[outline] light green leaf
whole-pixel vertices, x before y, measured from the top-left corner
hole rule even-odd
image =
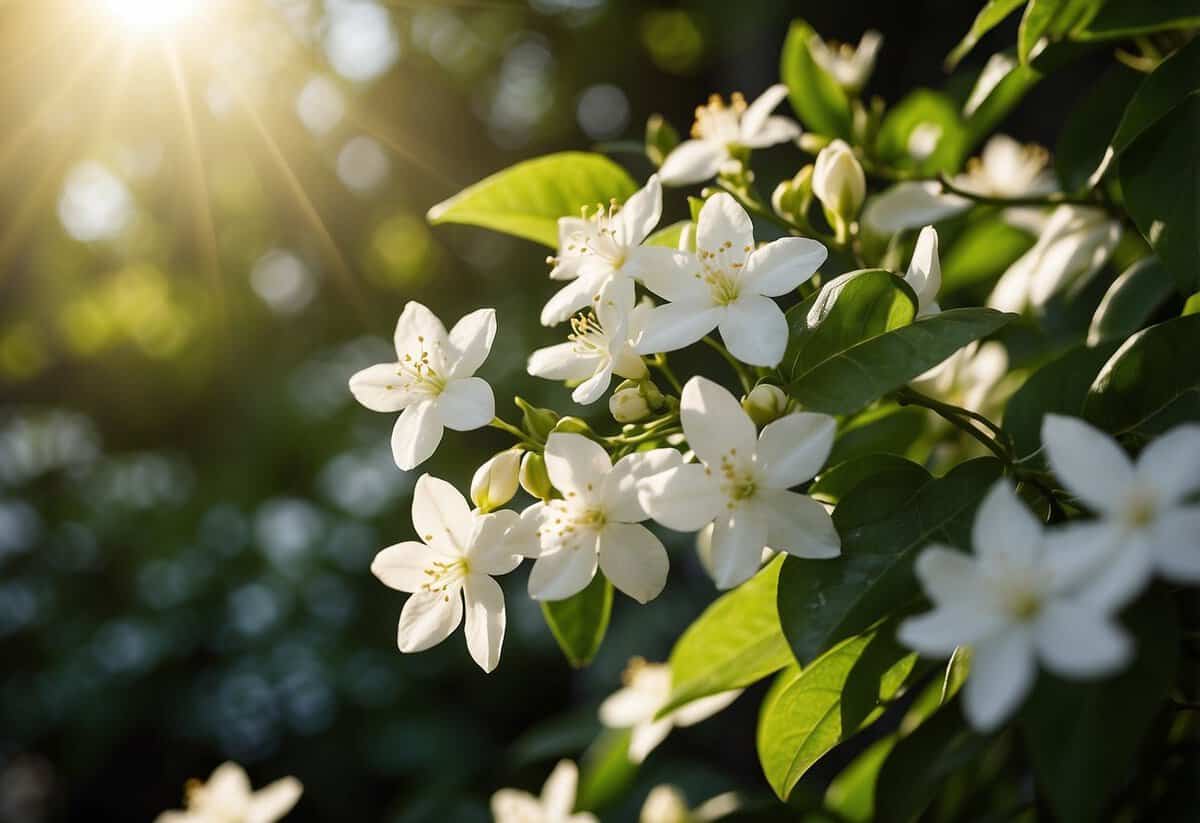
[[[781,53],[780,76],[788,88],[791,105],[805,127],[814,132],[832,137],[850,138],[852,133],[852,118],[849,99],[839,84],[814,62],[809,49],[809,44],[815,32],[805,21],[797,19],[792,22]]]
[[[1022,63],[1028,62],[1033,48],[1041,38],[1045,37],[1052,41],[1062,38],[1074,31],[1086,27],[1105,0],[1030,0],[1023,15],[1018,33],[1018,54]]]
[[[684,220],[673,223],[654,232],[645,240],[644,245],[661,246],[678,249],[681,236],[685,227],[691,225],[691,221]]]
[[[1128,102],[1142,81],[1143,75],[1120,63],[1111,67],[1092,87],[1072,109],[1059,134],[1054,153],[1055,167],[1063,190],[1069,192],[1082,191],[1099,181],[1090,181],[1103,162]]]
[[[803,666],[842,639],[854,635],[912,603],[921,593],[912,569],[918,551],[933,542],[961,545],[975,508],[1001,474],[1001,464],[993,459],[976,459],[958,465],[944,477],[918,486],[905,474],[899,487],[886,473],[878,481],[861,483],[836,507],[833,517],[842,541],[841,556],[820,561],[787,556],[780,576],[778,600],[780,623],[796,658]]]
[[[580,776],[575,808],[584,811],[595,811],[613,803],[627,792],[637,775],[638,767],[629,759],[628,751],[632,733],[632,729],[605,729],[586,750],[580,761]]]
[[[1154,125],[1200,89],[1200,38],[1180,49],[1160,63],[1150,75],[1145,78],[1128,103],[1112,142],[1115,151],[1119,154],[1126,150],[1139,135]]]
[[[692,623],[675,644],[669,659],[672,677],[672,690],[668,702],[660,711],[660,716],[694,700],[728,690],[745,687],[788,665],[793,658],[782,632],[776,608],[776,593],[782,558],[777,558],[750,580],[716,600]]]
[[[928,89],[917,88],[888,111],[883,120],[876,141],[876,151],[880,158],[893,167],[910,171],[921,176],[936,176],[940,171],[951,175],[960,169],[968,151],[967,133],[957,105],[946,94]],[[909,140],[914,130],[923,125],[935,126],[941,131],[934,151],[926,158],[917,160],[909,153]]]
[[[971,286],[996,279],[1013,263],[1033,245],[1034,239],[1030,234],[1009,224],[1002,214],[986,214],[968,223],[960,234],[942,251],[941,260],[943,279],[940,297],[944,298]]]
[[[837,351],[825,351],[819,360],[804,354],[794,364],[793,377],[785,389],[806,408],[830,414],[847,414],[858,410],[886,394],[899,388],[940,363],[963,346],[991,334],[1013,319],[1014,315],[981,308],[965,308],[944,311]]]
[[[1150,256],[1135,262],[1112,283],[1094,314],[1088,336],[1088,345],[1095,345],[1105,339],[1123,339],[1139,330],[1169,298],[1175,290],[1170,276],[1157,258]]]
[[[1093,19],[1083,28],[1075,32],[1073,36],[1079,40],[1121,39],[1163,31],[1200,26],[1200,8],[1194,0],[1107,0]]]
[[[967,33],[945,59],[947,72],[952,70],[986,33],[1000,24],[1014,11],[1026,2],[1026,0],[988,0],[976,17]]]
[[[1196,314],[1200,314],[1200,291],[1195,294],[1191,295],[1185,303],[1185,304],[1180,316],[1187,316]]]
[[[576,595],[561,601],[546,601],[541,603],[542,613],[555,638],[571,665],[577,668],[587,665],[600,647],[608,626],[613,598],[612,584],[601,573],[597,573],[589,585]]]
[[[622,202],[637,190],[637,185],[621,167],[602,155],[578,152],[564,152],[522,162],[490,176],[431,208],[426,216],[432,224],[455,223],[474,225],[532,240],[553,248],[557,247],[557,219],[566,216],[578,216],[582,207],[608,204],[612,198]]]
[[[874,721],[882,711],[881,704],[897,695],[916,660],[916,656],[899,646],[886,627],[877,631],[849,638],[802,670],[794,666],[782,673],[764,700],[760,714],[757,735],[759,759],[769,783],[779,797],[785,801],[807,770],[835,746]]]
[[[1084,407],[1084,416],[1094,424],[1114,434],[1135,436],[1146,441],[1181,422],[1200,420],[1200,357],[1195,356],[1200,349],[1200,315],[1188,315],[1147,328],[1125,342],[1104,365],[1090,388]]]

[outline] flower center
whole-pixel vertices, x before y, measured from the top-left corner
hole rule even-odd
[[[1011,615],[1018,621],[1027,622],[1037,615],[1041,608],[1041,599],[1037,592],[1030,590],[1018,590],[1010,593],[1005,602]]]
[[[720,481],[720,487],[723,494],[727,499],[727,508],[734,509],[742,502],[754,498],[759,488],[758,480],[753,471],[748,469],[743,460],[739,460],[736,448],[731,448],[727,453],[721,456],[718,470],[721,476]]]
[[[569,320],[573,331],[568,335],[568,339],[573,345],[573,349],[576,354],[583,356],[603,356],[608,354],[608,336],[593,312],[587,312],[574,316]]]
[[[731,96],[728,106],[720,95],[711,95],[706,106],[698,106],[695,112],[695,121],[691,130],[691,136],[696,139],[717,140],[727,143],[734,143],[740,135],[740,118],[748,106],[742,94],[734,92]]]
[[[397,366],[397,374],[400,379],[399,389],[406,392],[414,392],[438,395],[444,390],[447,382],[445,377],[439,373],[434,364],[442,362],[440,346],[427,347],[424,336],[419,336],[417,351],[403,354]],[[431,359],[431,352],[436,355]]]
[[[695,276],[703,281],[708,285],[714,304],[724,306],[736,302],[740,295],[741,279],[741,271],[745,265],[745,259],[753,250],[753,246],[748,244],[739,249],[734,248],[732,241],[727,240],[716,249],[698,248],[697,252],[702,268]]]
[[[607,523],[607,514],[603,508],[591,504],[580,499],[576,492],[568,492],[566,499],[552,500],[546,505],[550,510],[550,516],[546,517],[537,533],[543,547],[565,548],[576,549],[586,544],[585,537],[592,535],[604,528]]]
[[[444,561],[433,561],[428,567],[423,570],[426,580],[421,587],[423,591],[442,594],[444,600],[449,600],[449,588],[467,576],[470,570],[469,563],[466,558],[459,558],[454,560]]]
[[[1150,524],[1157,516],[1157,507],[1155,501],[1150,495],[1143,493],[1135,493],[1127,503],[1124,514],[1127,524],[1134,529],[1142,528]]]

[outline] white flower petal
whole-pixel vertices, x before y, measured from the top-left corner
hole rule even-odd
[[[938,234],[932,226],[925,226],[920,233],[904,280],[911,287],[918,297],[918,317],[938,312],[937,297],[942,283],[938,246]]]
[[[730,589],[753,577],[761,565],[762,548],[767,545],[768,525],[754,507],[744,506],[716,518],[712,538],[712,562],[714,574],[714,581],[719,589]]]
[[[485,426],[495,417],[495,402],[492,387],[484,380],[477,377],[451,380],[436,400],[442,424],[455,431],[469,431]]]
[[[587,405],[601,398],[610,386],[613,372],[612,359],[601,360],[596,371],[572,391],[572,400],[581,405]]]
[[[556,432],[550,434],[547,439],[544,455],[547,472],[552,483],[564,495],[577,494],[585,499],[591,499],[599,495],[607,475],[612,469],[611,459],[603,447],[581,434]]]
[[[744,691],[740,689],[735,689],[712,695],[687,703],[668,715],[666,719],[670,719],[677,727],[688,727],[694,725],[714,716],[734,702]]]
[[[575,802],[578,779],[578,770],[575,764],[568,760],[561,760],[551,774],[544,785],[541,796],[542,816],[551,821],[564,819],[572,812]]]
[[[1042,528],[1029,510],[1020,500],[1007,480],[1000,479],[992,488],[979,506],[972,529],[972,542],[982,570],[986,575],[990,569],[1000,570],[1027,568],[1032,566],[1040,551],[1042,542]]]
[[[1094,678],[1115,672],[1130,661],[1133,647],[1129,637],[1114,621],[1091,608],[1064,600],[1048,603],[1037,619],[1034,636],[1040,658],[1046,668],[1061,676],[1072,678]]]
[[[788,95],[788,87],[780,82],[769,87],[754,101],[749,105],[741,115],[740,124],[741,137],[744,145],[752,145],[745,140],[755,138],[763,128],[769,116],[775,109]]]
[[[448,338],[444,325],[427,307],[415,301],[408,301],[400,316],[394,333],[394,343],[398,357],[403,360],[405,354],[414,354],[423,350],[428,354],[430,366],[439,373],[443,370]]]
[[[1200,488],[1200,424],[1186,424],[1175,427],[1150,443],[1138,457],[1136,472],[1139,480],[1159,490],[1162,496],[1161,503],[1173,504],[1183,501],[1193,492]]]
[[[663,704],[661,695],[632,686],[627,686],[615,692],[603,701],[599,708],[599,716],[602,723],[609,728],[628,728],[651,721]]]
[[[466,556],[474,528],[470,507],[463,495],[450,483],[425,473],[418,479],[413,492],[412,521],[419,537],[435,552],[444,556],[457,557]]]
[[[499,662],[505,630],[506,618],[503,592],[496,581],[484,574],[468,574],[463,583],[463,592],[465,603],[465,636],[470,655],[485,672],[492,672]]]
[[[540,800],[525,792],[513,789],[501,789],[492,795],[490,807],[495,823],[517,823],[521,821],[535,821],[543,819],[542,806]]]
[[[795,140],[801,136],[802,130],[797,122],[787,117],[775,115],[768,117],[759,129],[752,135],[746,135],[741,138],[741,144],[748,148],[762,148]]]
[[[600,569],[616,588],[640,603],[644,604],[657,597],[664,587],[667,579],[669,564],[667,552],[661,541],[643,526],[637,524],[610,522],[601,530],[597,544]]]
[[[1115,441],[1106,434],[1079,419],[1051,414],[1044,417],[1041,433],[1050,466],[1064,486],[1088,506],[1098,512],[1117,514],[1133,484],[1134,476],[1132,463]]]
[[[602,491],[605,511],[610,519],[630,523],[642,521],[649,516],[639,503],[637,485],[638,481],[666,471],[671,468],[682,465],[682,457],[678,451],[672,448],[661,448],[649,451],[633,453],[619,460],[605,479]]]
[[[402,412],[393,428],[391,443],[394,461],[399,469],[406,471],[411,470],[429,458],[435,452],[443,434],[443,424],[437,405],[434,401],[425,400],[409,406]]]
[[[474,514],[474,525],[468,547],[467,555],[472,571],[492,576],[507,574],[512,571],[520,564],[521,556],[513,549],[514,530],[520,528],[520,517],[516,512],[509,510],[499,510],[486,514]]]
[[[449,332],[448,375],[453,378],[464,378],[473,375],[481,366],[490,352],[495,336],[497,327],[495,309],[491,308],[483,308],[470,313],[461,318]]]
[[[658,175],[652,175],[645,186],[628,198],[615,218],[616,241],[623,246],[635,246],[643,242],[658,223],[661,216],[662,206],[662,189]]]
[[[581,354],[573,342],[566,342],[535,350],[528,359],[527,370],[530,375],[551,380],[574,381],[583,380],[593,375],[602,360],[602,356],[589,352]]]
[[[820,503],[804,495],[789,491],[765,489],[757,493],[750,507],[767,525],[766,545],[777,551],[783,551],[795,556],[812,559],[825,559],[840,556],[841,542],[830,514]]]
[[[1005,626],[996,614],[972,607],[969,603],[957,603],[951,607],[940,607],[920,615],[904,619],[897,631],[897,639],[904,645],[925,656],[944,658],[949,656],[959,645],[969,645],[994,635]]]
[[[725,248],[746,253],[753,249],[754,241],[752,222],[746,210],[729,194],[721,192],[708,198],[702,207],[697,220],[697,248],[716,253]]]
[[[630,250],[623,269],[628,276],[637,278],[651,291],[669,301],[709,301],[710,289],[700,276],[700,265],[694,254],[657,246],[643,246]]]
[[[654,748],[658,746],[669,734],[673,726],[671,722],[665,719],[645,724],[641,724],[633,728],[628,753],[629,760],[636,764],[642,763]]]
[[[820,413],[800,412],[787,415],[768,424],[763,430],[758,441],[757,452],[765,481],[770,488],[786,489],[812,479],[824,465],[831,451],[837,425],[833,417]]]
[[[245,816],[244,823],[274,823],[283,817],[296,805],[303,791],[300,781],[293,777],[285,777],[270,784],[254,793]]]
[[[681,394],[680,411],[682,424],[688,443],[702,461],[715,469],[721,465],[722,459],[729,459],[731,455],[738,462],[749,462],[755,453],[757,439],[755,425],[735,397],[726,389],[709,379],[697,376],[690,379],[685,385]]]
[[[637,482],[639,504],[653,519],[669,528],[679,531],[695,531],[709,522],[719,513],[724,512],[725,500],[717,481],[703,466],[687,463]]]
[[[462,622],[463,608],[460,586],[455,585],[442,592],[419,592],[410,596],[402,609],[397,633],[398,645],[401,652],[412,653],[429,649],[445,640]]]
[[[553,601],[566,599],[578,593],[588,586],[595,574],[598,563],[597,553],[593,545],[588,545],[582,538],[571,546],[541,556],[534,562],[529,579],[529,596],[535,600]]]
[[[1036,672],[1032,639],[1024,629],[1013,629],[979,644],[972,649],[971,670],[963,690],[964,711],[970,724],[977,730],[984,732],[995,730],[1021,703],[1032,685]]]
[[[962,552],[941,545],[933,544],[922,550],[915,563],[915,573],[927,595],[936,604],[942,606],[972,604],[977,607],[986,601],[974,558]]]
[[[742,279],[744,287],[767,297],[775,297],[787,294],[809,279],[827,259],[828,251],[820,242],[806,238],[788,237],[773,241],[753,251],[748,257]]]
[[[401,389],[401,379],[398,373],[399,364],[388,364],[373,365],[354,374],[349,381],[349,389],[359,403],[370,410],[380,412],[394,412],[402,410],[420,395]]]
[[[722,312],[711,303],[711,299],[706,296],[701,300],[684,300],[655,307],[649,314],[646,327],[636,347],[639,354],[652,354],[669,352],[684,348],[698,341],[715,328],[720,320]]]
[[[610,275],[612,271],[598,275],[594,273],[582,274],[576,279],[571,281],[557,292],[545,305],[541,313],[540,322],[546,326],[553,326],[565,321],[577,311],[590,305],[594,296],[598,294]]]
[[[971,204],[969,200],[956,196],[943,194],[941,185],[936,182],[902,182],[869,199],[862,215],[862,221],[876,232],[888,235],[904,230],[935,223],[967,210]]]
[[[244,769],[239,764],[228,761],[221,764],[213,771],[204,787],[205,794],[214,798],[219,798],[231,805],[239,805],[249,799],[251,792],[251,785]]]
[[[755,366],[774,367],[781,361],[786,349],[789,331],[787,320],[783,312],[772,299],[758,295],[742,295],[738,300],[726,306],[719,323],[722,338],[729,352],[740,361]]]
[[[425,570],[430,567],[430,562],[439,559],[439,554],[424,543],[413,541],[408,541],[386,547],[377,554],[371,565],[371,572],[382,582],[391,588],[410,593],[418,591],[429,580]]]
[[[714,177],[728,155],[724,146],[717,142],[704,140],[693,139],[683,141],[666,157],[658,173],[662,183],[669,186],[681,186],[694,184]]]
[[[1156,524],[1151,537],[1152,542],[1150,548],[1157,566],[1163,576],[1171,580],[1188,584],[1200,583],[1200,507],[1193,506],[1173,510],[1161,516]]]

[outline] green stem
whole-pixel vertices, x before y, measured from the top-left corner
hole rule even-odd
[[[541,452],[542,446],[534,442],[527,433],[518,427],[505,421],[497,416],[490,421],[488,425],[493,428],[503,431],[512,435],[517,438],[519,444],[531,450]]]
[[[669,382],[676,393],[682,392],[682,385],[679,380],[668,365],[666,354],[658,353],[650,360],[650,364],[661,372],[667,381]]]
[[[710,336],[705,336],[702,340],[705,344],[712,348],[720,354],[734,370],[738,378],[744,394],[749,394],[753,386],[753,380],[750,375],[746,372],[742,364],[729,352],[725,346]]]
[[[1103,209],[1119,217],[1123,215],[1111,204],[1099,198],[1075,197],[1059,194],[1052,194],[1043,196],[1001,197],[985,195],[957,186],[944,172],[936,180],[946,193],[958,196],[980,204],[1008,207],[1051,207],[1059,205],[1075,205]]]

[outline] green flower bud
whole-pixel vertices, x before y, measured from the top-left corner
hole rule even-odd
[[[536,407],[519,397],[515,397],[514,402],[522,410],[522,427],[536,443],[544,443],[547,436],[554,428],[559,419],[559,415],[552,410]]]
[[[526,452],[521,460],[519,475],[519,480],[521,487],[534,497],[544,501],[550,499],[553,489],[545,464],[544,458],[541,454],[534,452]]]
[[[647,121],[645,135],[645,151],[647,156],[655,166],[661,166],[667,156],[680,142],[678,132],[659,114],[652,114]]]
[[[521,450],[511,449],[494,456],[479,467],[473,477],[470,489],[471,499],[480,511],[489,512],[509,502],[517,492],[522,454]]]
[[[812,183],[813,165],[805,165],[791,180],[786,180],[780,183],[773,192],[771,200],[772,206],[776,213],[785,218],[794,221],[800,221],[806,214],[812,199]]]
[[[763,383],[758,385],[745,397],[741,401],[741,405],[757,426],[761,427],[777,419],[785,414],[789,403],[789,399],[785,392],[778,386]]]
[[[591,436],[593,433],[588,423],[580,418],[572,416],[569,416],[560,418],[552,429],[553,432],[572,433],[581,434]]]

